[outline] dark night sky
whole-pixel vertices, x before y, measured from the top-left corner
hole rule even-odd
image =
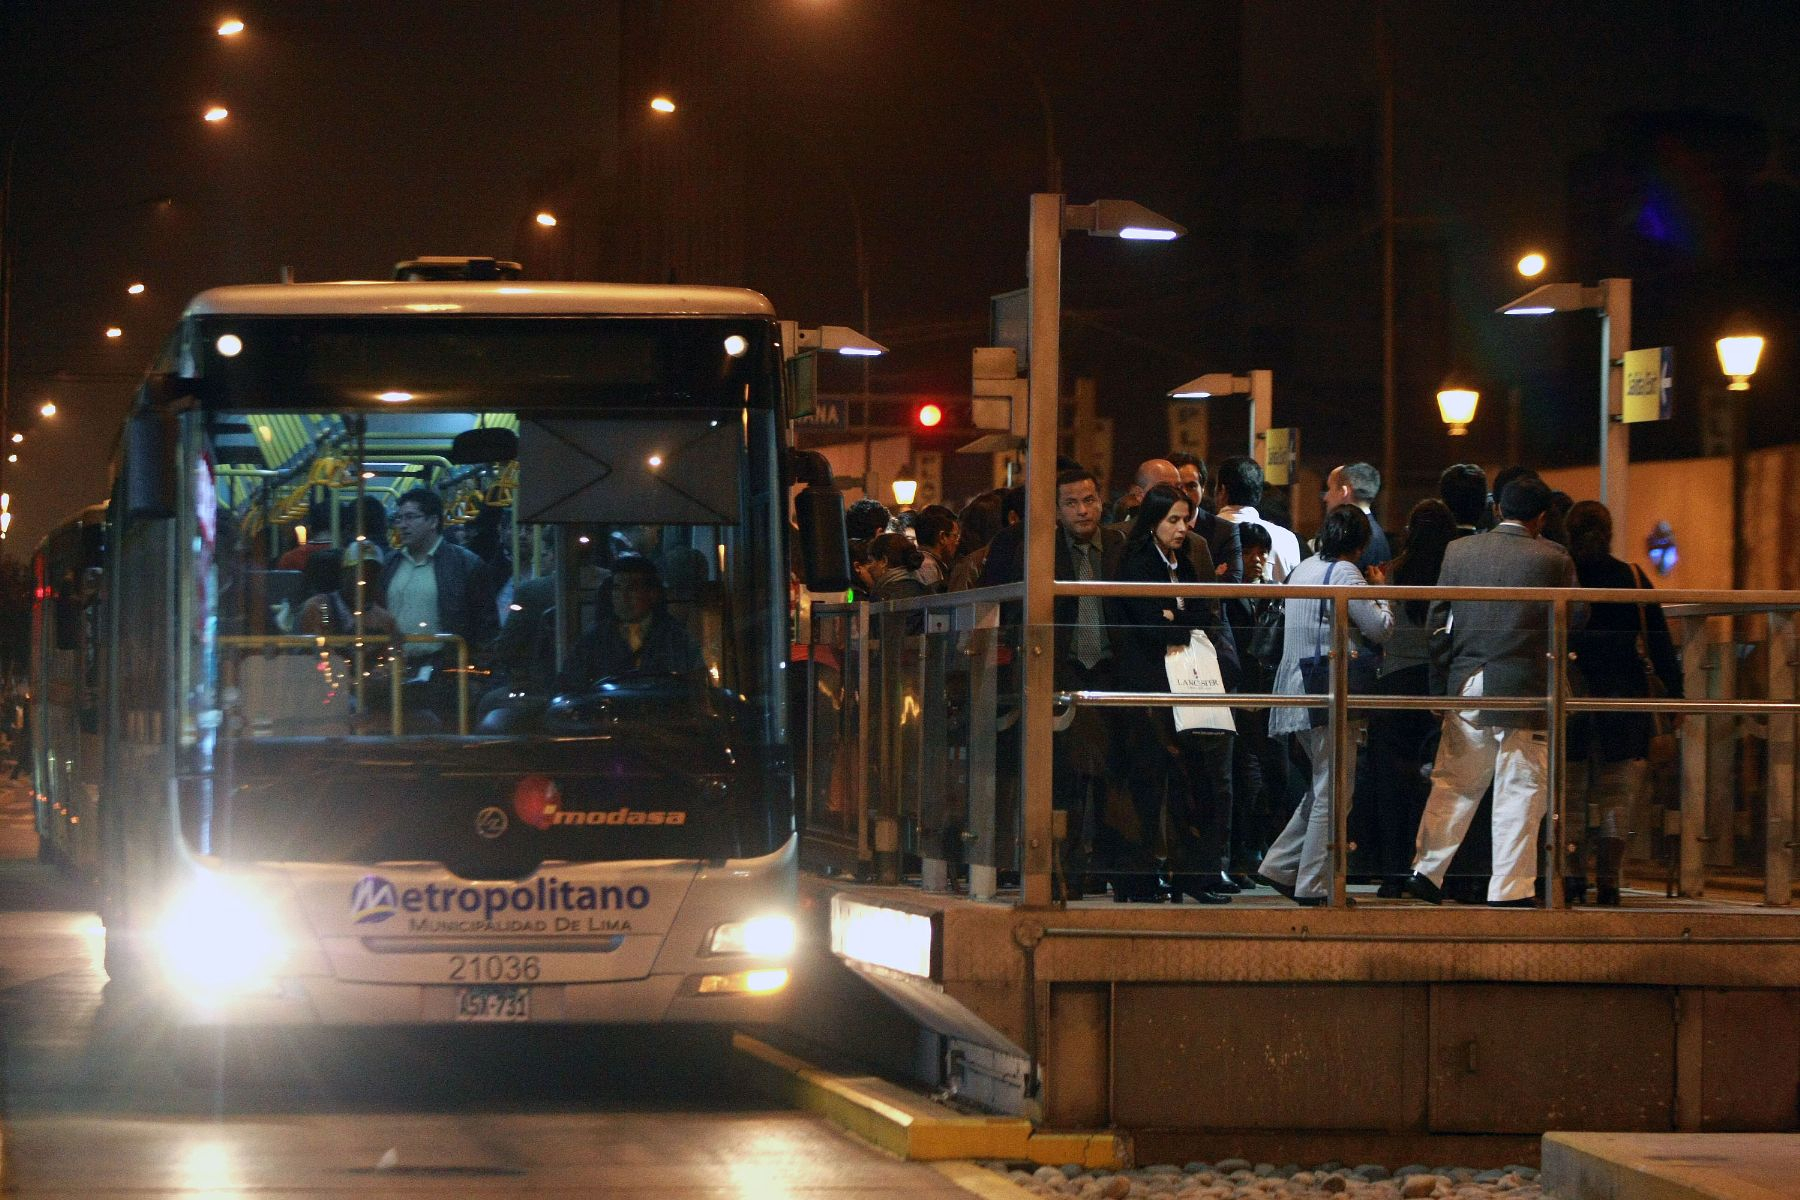
[[[210,32],[225,8],[179,1],[9,0],[4,9],[5,130],[21,129],[15,162],[14,420],[29,428],[45,395],[63,407],[52,428],[32,428],[23,461],[7,477],[15,499],[14,554],[103,488],[108,447],[133,382],[188,295],[212,284],[273,279],[288,264],[303,278],[380,277],[396,259],[419,253],[512,253],[530,264],[543,248],[519,241],[537,182],[566,163],[613,163],[619,110],[618,5],[574,0],[244,3],[234,10],[252,25],[243,45],[224,45]],[[1161,391],[1201,369],[1251,367],[1231,310],[1239,137],[1348,147],[1373,163],[1377,107],[1373,1],[1075,0],[760,0],[736,5],[753,94],[741,114],[754,164],[746,201],[746,276],[785,312],[808,322],[857,322],[845,184],[856,190],[868,232],[874,333],[897,351],[873,369],[877,389],[961,389],[990,293],[1024,285],[1026,195],[1042,181],[1042,121],[1019,60],[1026,55],[1051,91],[1070,198],[1134,197],[1191,226],[1194,236],[1168,248],[1071,239],[1066,248],[1068,369],[1099,374],[1103,406],[1120,421],[1120,466],[1161,445]],[[1571,158],[1598,146],[1613,111],[1702,107],[1792,126],[1800,110],[1799,23],[1793,4],[1697,4],[1663,0],[1487,5],[1395,0],[1399,211],[1444,232],[1458,341],[1542,356],[1483,323],[1517,288],[1507,265],[1526,242],[1562,251]],[[1374,457],[1374,412],[1284,413],[1279,379],[1276,417],[1319,430],[1316,452]],[[1377,357],[1379,279],[1369,275],[1348,361]],[[225,127],[201,127],[196,112],[214,100],[233,110]],[[1406,396],[1406,413],[1436,426],[1428,396]],[[1347,393],[1368,404],[1380,387],[1368,376]],[[123,286],[140,276],[152,292],[129,301]],[[1366,252],[1332,268],[1363,272]],[[115,344],[100,335],[114,321],[127,330]]]

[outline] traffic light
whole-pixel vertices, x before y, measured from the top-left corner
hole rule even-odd
[[[944,417],[944,413],[941,407],[934,403],[923,403],[916,408],[914,416],[916,424],[923,428],[934,428],[940,425]]]

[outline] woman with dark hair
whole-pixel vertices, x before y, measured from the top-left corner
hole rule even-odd
[[[1173,900],[1185,893],[1202,904],[1224,904],[1238,888],[1225,877],[1232,803],[1232,734],[1216,730],[1177,730],[1172,708],[1133,710],[1124,721],[1131,768],[1130,790],[1138,817],[1139,841],[1133,849],[1136,871],[1114,881],[1114,900],[1155,899],[1155,850],[1166,800],[1170,894]],[[1211,601],[1167,596],[1108,599],[1106,609],[1121,690],[1169,693],[1168,658],[1184,651],[1196,630],[1217,649],[1221,644],[1217,606]],[[1184,548],[1192,502],[1171,484],[1157,484],[1144,494],[1124,543],[1116,576],[1119,582],[1203,583]]]
[[[1567,870],[1571,898],[1586,899],[1586,858],[1594,858],[1597,904],[1619,905],[1622,866],[1638,798],[1644,791],[1654,720],[1647,712],[1578,713],[1569,720],[1568,811],[1585,835]],[[1653,672],[1669,697],[1683,697],[1682,673],[1660,604],[1599,603],[1592,605],[1586,626],[1569,634],[1570,651],[1589,697],[1646,697],[1651,694],[1650,677]],[[1567,519],[1570,552],[1581,588],[1652,588],[1642,570],[1611,555],[1612,521],[1608,508],[1596,501],[1582,501],[1572,506]]]
[[[1366,808],[1367,823],[1359,828],[1356,841],[1371,848],[1382,880],[1377,896],[1398,899],[1410,874],[1418,825],[1429,790],[1431,758],[1426,749],[1440,722],[1433,712],[1416,710],[1376,710],[1369,721],[1365,775],[1359,779],[1358,794],[1372,801]],[[1395,606],[1393,633],[1384,646],[1377,691],[1384,695],[1427,695],[1430,691],[1428,601],[1411,599]],[[1435,586],[1447,545],[1458,536],[1456,516],[1444,501],[1428,498],[1416,504],[1409,515],[1403,551],[1389,566],[1389,582],[1397,586]]]
[[[1310,783],[1304,797],[1258,869],[1263,881],[1304,906],[1325,904],[1331,885],[1332,865],[1329,850],[1334,832],[1330,727],[1313,723],[1321,709],[1278,708],[1270,715],[1270,736],[1293,732],[1310,764]],[[1285,581],[1290,585],[1364,586],[1367,581],[1355,564],[1372,536],[1368,518],[1356,505],[1343,505],[1327,513],[1318,536],[1318,553],[1299,564]],[[1290,599],[1285,602],[1283,653],[1273,691],[1282,695],[1306,695],[1300,660],[1329,654],[1332,641],[1332,603],[1328,600]],[[1359,643],[1386,643],[1394,625],[1387,601],[1350,600],[1352,653]],[[1384,570],[1373,566],[1369,575],[1375,583],[1385,582]],[[1343,796],[1336,801],[1347,805],[1351,797]]]
[[[883,533],[869,539],[866,545],[867,562],[857,567],[872,600],[883,601],[907,599],[928,594],[929,590],[916,573],[924,560],[923,554],[911,539],[900,533]]]

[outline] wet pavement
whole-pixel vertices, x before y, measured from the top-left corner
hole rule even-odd
[[[917,1200],[968,1195],[931,1168],[895,1161],[812,1115],[784,1110],[734,1084],[735,1062],[723,1039],[689,1031],[530,1029],[320,1032],[237,1039],[221,1054],[217,1040],[184,1038],[150,1004],[106,992],[99,921],[55,871],[38,864],[21,788],[0,791],[0,1112],[5,1140],[0,1195],[102,1198],[389,1196],[901,1197]]]

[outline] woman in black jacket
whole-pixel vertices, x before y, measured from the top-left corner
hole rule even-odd
[[[1576,854],[1568,872],[1571,898],[1585,898],[1585,861],[1590,848],[1594,856],[1597,904],[1618,905],[1622,865],[1638,799],[1646,789],[1646,769],[1655,720],[1643,711],[1578,714],[1569,721],[1568,810],[1577,830],[1587,830],[1586,844]],[[1648,697],[1652,675],[1671,698],[1683,697],[1682,673],[1664,614],[1657,603],[1638,604],[1594,603],[1585,627],[1569,634],[1574,666],[1590,697]],[[1640,569],[1611,556],[1612,522],[1609,510],[1597,501],[1582,501],[1571,508],[1567,521],[1570,553],[1582,588],[1651,588]],[[1592,809],[1598,820],[1589,823],[1580,814]]]
[[[1136,710],[1137,719],[1125,722],[1130,732],[1131,791],[1140,829],[1139,862],[1153,859],[1165,800],[1168,811],[1169,894],[1176,900],[1184,893],[1201,903],[1223,904],[1239,889],[1225,877],[1232,803],[1232,734],[1214,730],[1177,731],[1172,708]],[[1216,602],[1174,597],[1114,598],[1107,602],[1111,638],[1121,690],[1169,693],[1166,659],[1186,646],[1198,629],[1217,649],[1220,618]],[[1188,535],[1189,502],[1174,486],[1161,483],[1146,492],[1128,533],[1117,572],[1119,582],[1202,583],[1182,545]],[[1115,899],[1153,899],[1145,880],[1128,880],[1124,897],[1115,883]]]

